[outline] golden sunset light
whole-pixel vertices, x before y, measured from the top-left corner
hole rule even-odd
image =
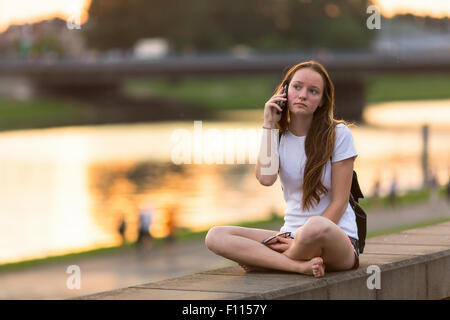
[[[32,23],[47,19],[58,17],[62,19],[67,19],[74,15],[80,15],[82,23],[86,21],[88,16],[87,13],[91,0],[45,0],[41,1],[29,0],[0,0],[0,32],[5,31],[11,24],[19,24]],[[427,15],[439,18],[446,17],[450,17],[450,1],[446,0],[433,0],[429,1],[417,0],[373,0],[373,3],[379,7],[383,15],[390,17],[396,14],[409,13],[425,16]]]
[[[372,0],[374,4],[378,6],[383,15],[387,17],[391,17],[397,14],[405,14],[410,13],[421,16],[431,16],[437,18],[450,17],[450,1],[446,0],[432,0],[428,1],[418,0]]]
[[[87,20],[87,13],[91,0],[45,0],[41,1],[25,0],[0,0],[0,32],[4,31],[11,25],[15,24],[19,25],[27,23],[33,23],[57,17],[65,20],[71,17],[80,15],[81,24]]]

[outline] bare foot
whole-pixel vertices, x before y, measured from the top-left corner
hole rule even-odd
[[[325,266],[321,257],[316,257],[308,261],[302,261],[300,267],[300,273],[306,274],[308,275],[312,275],[317,278],[322,277],[325,275]]]
[[[319,277],[323,277],[325,274],[325,266],[323,263],[323,259],[320,257],[316,258],[313,258],[311,261],[313,262],[312,269],[314,277],[319,278]]]

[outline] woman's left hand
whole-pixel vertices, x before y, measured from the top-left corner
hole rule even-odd
[[[290,246],[293,240],[292,238],[276,237],[277,241],[276,243],[267,245],[271,249],[280,253],[282,253],[287,250]]]

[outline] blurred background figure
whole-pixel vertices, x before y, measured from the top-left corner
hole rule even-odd
[[[395,207],[397,204],[397,178],[395,172],[394,174],[391,183],[390,187],[389,196],[389,202],[392,207]]]
[[[429,180],[428,187],[430,191],[430,201],[433,202],[437,202],[439,199],[439,188],[440,186],[438,181],[437,176],[434,170],[430,169],[429,172]]]
[[[446,196],[447,203],[450,204],[450,171],[449,169],[448,181],[447,183],[445,192]]]
[[[373,201],[374,206],[378,206],[380,203],[380,182],[379,175],[376,176],[378,177],[376,177],[373,185],[373,189],[372,193]]]
[[[178,209],[178,205],[172,204],[167,208],[166,213],[166,220],[165,218],[167,234],[166,238],[166,242],[170,244],[174,242],[175,240],[176,233],[177,227],[176,218]]]
[[[150,226],[151,228],[153,209],[150,207],[146,206],[141,209],[139,213],[139,220],[138,233],[137,244],[138,248],[142,249],[146,249],[150,248],[151,244],[152,237],[150,233]]]
[[[125,237],[126,229],[126,224],[125,215],[123,214],[120,219],[118,225],[118,232],[120,236],[122,241],[122,245],[126,244],[126,235]]]

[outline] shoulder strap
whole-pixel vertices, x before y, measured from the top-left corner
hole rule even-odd
[[[351,193],[356,202],[359,202],[359,198],[364,198],[358,182],[357,177],[356,171],[353,170],[353,175],[351,189]]]
[[[280,131],[279,134],[279,139],[278,143],[279,141],[278,147],[278,151],[279,151],[281,139],[281,135],[282,135]],[[279,175],[280,170],[280,166],[279,164],[278,173]]]

